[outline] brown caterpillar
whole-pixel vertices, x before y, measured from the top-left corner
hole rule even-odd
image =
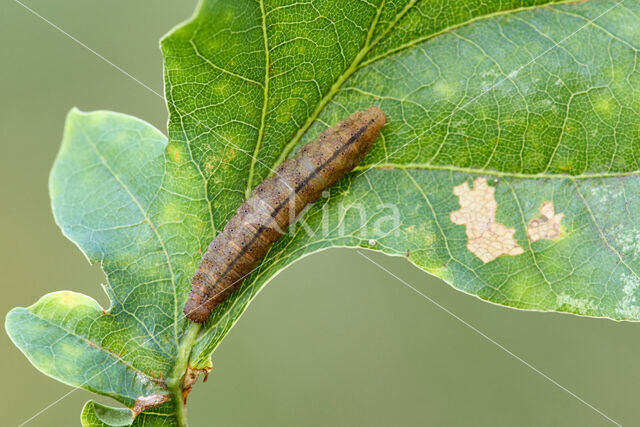
[[[183,313],[191,320],[200,323],[205,322],[213,309],[227,298],[229,294],[239,287],[244,278],[266,254],[271,245],[281,237],[288,225],[292,224],[307,205],[316,201],[324,190],[332,186],[343,176],[354,168],[370,150],[386,120],[383,111],[375,106],[363,111],[358,111],[336,125],[322,132],[317,139],[304,145],[294,158],[290,158],[277,167],[273,176],[266,179],[254,189],[252,196],[244,202],[226,225],[223,232],[212,241],[191,281],[192,287]]]

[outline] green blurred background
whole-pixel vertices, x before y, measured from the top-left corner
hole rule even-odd
[[[351,250],[333,250],[304,259],[280,274],[264,289],[214,355],[214,369],[206,385],[198,384],[188,400],[192,426],[352,426],[415,426],[612,425],[608,420]],[[74,105],[83,110],[108,109],[135,115],[166,131],[167,114],[164,101],[11,0],[4,0],[0,7],[0,133],[0,181],[2,186],[0,267],[3,295],[0,306],[3,317],[11,307],[30,305],[47,292],[66,289],[88,293],[105,306],[106,297],[99,285],[105,279],[97,267],[90,267],[77,248],[63,237],[53,221],[47,191],[47,177],[60,142],[65,114]],[[406,260],[373,254],[375,260],[623,425],[639,425],[638,400],[640,396],[640,325],[554,314],[516,311],[488,304],[457,291],[411,266]],[[139,0],[135,1],[29,0],[27,5],[158,92],[162,92],[162,68],[158,40],[168,30],[191,15],[197,1]],[[3,332],[1,337],[2,425],[17,426],[73,389],[36,372]],[[93,395],[78,389],[25,425],[32,426],[78,426],[80,408]]]

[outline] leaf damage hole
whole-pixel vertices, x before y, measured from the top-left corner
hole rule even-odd
[[[488,185],[486,178],[480,177],[474,180],[474,187],[472,191],[466,182],[453,188],[453,194],[459,197],[460,209],[451,213],[450,218],[453,223],[466,226],[466,234],[468,238],[467,249],[485,263],[489,262],[502,255],[508,255],[513,256],[522,254],[524,250],[518,245],[513,236],[515,229],[506,226],[495,221],[495,214],[498,206],[494,196],[495,188]]]
[[[560,223],[564,215],[563,213],[555,213],[553,202],[549,201],[545,201],[541,206],[539,210],[540,216],[531,220],[528,225],[527,230],[528,238],[533,242],[542,239],[546,239],[553,240],[559,237],[561,230]]]

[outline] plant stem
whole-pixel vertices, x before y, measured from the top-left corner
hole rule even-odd
[[[199,323],[191,323],[185,332],[178,348],[177,357],[173,370],[167,379],[166,384],[171,395],[176,409],[177,426],[181,427],[187,427],[187,415],[182,392],[182,383],[184,375],[188,367],[189,357],[196,338],[201,326]]]

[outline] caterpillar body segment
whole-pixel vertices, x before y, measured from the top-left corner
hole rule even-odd
[[[365,110],[356,112],[334,126],[322,132],[317,139],[304,145],[298,152],[296,156],[285,161],[275,169],[273,176],[266,179],[253,190],[252,196],[241,205],[220,234],[211,242],[191,280],[192,287],[183,312],[193,322],[202,323],[208,319],[212,310],[240,286],[243,280],[266,254],[268,250],[284,233],[289,225],[293,223],[306,206],[316,201],[323,192],[356,166],[370,150],[386,121],[383,111],[375,106]]]

